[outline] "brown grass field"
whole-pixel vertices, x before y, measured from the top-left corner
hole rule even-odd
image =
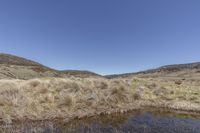
[[[66,122],[76,118],[80,118],[103,114],[108,114],[118,112],[126,112],[126,111],[148,107],[165,108],[177,110],[190,111],[200,113],[200,88],[198,84],[193,84],[189,82],[180,80],[164,80],[149,78],[136,78],[122,79],[123,78],[114,79],[92,78],[45,78],[26,80],[15,80],[17,79],[9,80],[0,80],[0,117],[2,122],[11,123],[12,121],[35,120],[46,120],[61,119]]]

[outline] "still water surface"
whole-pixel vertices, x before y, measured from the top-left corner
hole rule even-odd
[[[185,114],[178,112],[174,112],[163,110],[154,110],[143,110],[133,111],[126,114],[115,114],[107,116],[101,116],[88,118],[81,120],[75,120],[68,123],[58,122],[24,122],[10,125],[2,124],[0,132],[11,133],[200,133],[200,117],[196,115]]]

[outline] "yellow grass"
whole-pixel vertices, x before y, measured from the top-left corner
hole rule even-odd
[[[140,108],[145,106],[166,107],[174,109],[189,110],[200,112],[200,90],[199,86],[194,86],[183,83],[179,84],[171,82],[154,81],[150,79],[141,79],[137,78],[133,79],[120,79],[110,80],[99,78],[84,78],[86,79],[76,78],[67,79],[61,78],[41,78],[43,79],[21,80],[0,80],[0,118],[6,122],[12,122],[12,120],[19,120],[28,119],[35,120],[56,119],[60,118],[66,121],[70,120],[74,118],[79,118],[87,116],[97,115],[102,113],[123,112],[132,109]]]

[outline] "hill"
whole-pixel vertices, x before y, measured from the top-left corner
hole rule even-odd
[[[2,54],[1,52],[0,57],[0,64],[11,65],[27,66],[38,66],[42,67],[40,66],[44,67],[44,66],[38,63],[24,58],[13,55],[7,54]]]
[[[47,77],[58,77],[62,78],[71,77],[78,77],[82,78],[93,77],[103,77],[103,76],[97,74],[93,72],[88,71],[74,70],[61,70],[63,71],[53,69],[31,60],[20,57],[13,55],[0,53],[0,79],[29,79]],[[110,79],[115,78],[130,78],[134,77],[147,78],[169,78],[173,80],[175,78],[180,78],[184,79],[185,78],[189,79],[194,80],[198,79],[200,76],[200,62],[195,62],[197,63],[180,64],[170,65],[163,66],[155,69],[151,69],[134,73],[129,73],[112,75],[108,75],[104,76],[106,78]]]
[[[29,79],[47,77],[59,77],[63,78],[71,76],[80,77],[85,77],[83,78],[94,76],[101,76],[92,72],[86,71],[81,71],[71,70],[61,71],[50,68],[34,61],[33,61],[20,57],[13,55],[0,53],[0,79]]]
[[[19,57],[6,54],[1,54],[0,57],[0,82],[0,122],[10,123],[13,121],[23,121],[27,120],[38,121],[43,121],[47,120],[51,121],[59,119],[67,122],[79,118],[89,117],[97,115],[126,112],[131,110],[149,108],[166,109],[200,113],[200,63],[196,63],[173,65],[165,66],[141,72],[112,76],[117,79],[96,78],[101,76],[91,72],[87,71],[72,70],[60,71],[49,68],[39,63]],[[77,78],[65,78],[70,76],[76,77],[80,77],[83,79]],[[49,77],[47,78],[40,78],[42,77]],[[25,79],[31,79],[29,80],[23,80]]]
[[[191,74],[193,78],[194,77],[199,76],[200,70],[200,62],[195,62],[197,63],[180,64],[170,65],[162,66],[158,68],[154,69],[151,69],[134,73],[117,74],[113,75],[110,75],[104,76],[111,79],[112,78],[127,78],[135,76],[145,78],[145,77],[154,78],[159,77],[157,78],[166,77],[182,77],[182,78],[186,77],[190,77]]]
[[[102,76],[93,72],[88,71],[84,70],[86,71],[78,70],[65,70],[61,71],[61,72],[69,76],[72,76],[84,78],[90,76],[98,77],[102,77]]]

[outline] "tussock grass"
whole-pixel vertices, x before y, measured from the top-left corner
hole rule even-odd
[[[8,118],[13,119],[24,119],[26,118],[36,120],[54,118],[59,118],[74,117],[81,116],[89,114],[96,114],[94,113],[105,111],[111,107],[116,107],[123,103],[129,102],[129,100],[133,98],[129,95],[127,85],[122,81],[110,80],[87,78],[89,79],[74,78],[70,79],[54,78],[50,78],[46,79],[42,78],[41,79],[23,80],[0,80],[0,118],[3,118],[9,116]],[[7,111],[5,116],[4,112],[6,107]],[[16,112],[17,109],[18,115]]]
[[[136,78],[132,79],[116,79],[108,80],[100,78],[72,78],[68,79],[60,78],[40,78],[42,79],[22,80],[0,80],[0,118],[4,121],[9,122],[12,120],[21,120],[25,119],[38,120],[62,118],[68,120],[78,117],[78,118],[104,113],[119,112],[123,112],[128,110],[145,106],[149,106],[166,107],[185,110],[191,110],[200,111],[200,88],[197,86],[189,86],[186,84],[174,84],[174,82],[168,82],[156,81],[145,79]]]

